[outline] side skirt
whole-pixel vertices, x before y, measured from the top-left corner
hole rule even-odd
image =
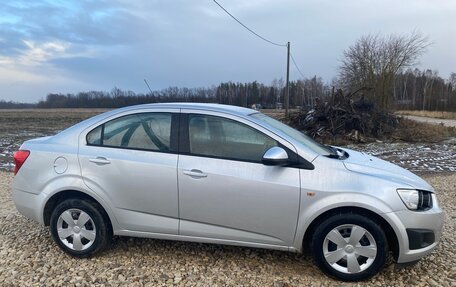
[[[183,241],[205,243],[227,245],[239,246],[257,248],[270,249],[283,251],[287,251],[297,253],[297,251],[294,247],[268,244],[248,242],[243,241],[229,240],[210,238],[191,236],[178,235],[157,233],[141,232],[138,231],[120,230],[115,231],[115,235],[120,236],[138,237],[147,238],[151,238],[165,240]]]

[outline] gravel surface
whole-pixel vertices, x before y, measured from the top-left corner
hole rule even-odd
[[[90,259],[75,259],[63,253],[50,239],[49,230],[22,216],[15,210],[10,193],[12,173],[0,172],[0,286],[158,286],[323,286],[456,286],[456,241],[455,237],[456,215],[456,174],[442,175],[426,175],[426,179],[438,190],[440,202],[446,213],[446,219],[443,236],[439,249],[412,267],[397,269],[395,264],[389,263],[383,271],[369,281],[353,284],[339,282],[328,278],[317,269],[308,256],[276,251],[205,244],[188,243],[136,238],[115,238],[112,248]]]

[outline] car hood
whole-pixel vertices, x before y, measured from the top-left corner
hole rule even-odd
[[[385,179],[399,184],[399,187],[407,188],[407,187],[434,192],[434,189],[423,179],[411,172],[392,163],[383,160],[365,153],[338,147],[339,148],[345,151],[349,154],[348,158],[344,159],[343,163],[348,170]]]

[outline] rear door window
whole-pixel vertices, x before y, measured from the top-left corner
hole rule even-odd
[[[165,152],[171,150],[171,131],[172,113],[140,113],[121,117],[110,121],[92,130],[87,136],[87,143],[90,145],[98,145],[102,146],[144,150],[161,151]]]
[[[87,143],[90,145],[99,145],[101,144],[102,126],[98,126],[98,127],[91,131],[87,136]]]

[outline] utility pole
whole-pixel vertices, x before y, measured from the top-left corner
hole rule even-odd
[[[287,64],[286,83],[286,89],[285,102],[285,106],[286,110],[285,113],[288,118],[289,112],[289,81],[290,57],[290,42],[287,42]]]

